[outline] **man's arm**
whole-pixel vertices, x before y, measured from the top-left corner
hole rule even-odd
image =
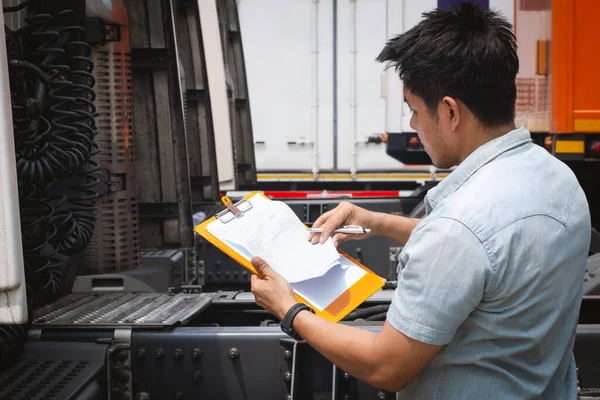
[[[331,323],[307,311],[302,311],[296,315],[292,327],[314,348],[331,362],[349,374],[378,388],[394,392],[402,389],[437,355],[443,346],[423,343],[412,339],[395,329],[387,321],[379,333],[371,332],[347,325]],[[282,321],[287,312],[296,302],[293,290],[287,281],[262,260],[255,257],[251,261],[261,278],[253,274],[251,280],[252,290],[257,304],[266,309]]]
[[[343,324],[334,324],[306,311],[301,311],[294,320],[294,330],[300,334],[302,338],[327,359],[335,365],[352,376],[377,388],[392,392],[398,392],[408,385],[433,359],[444,346],[431,345],[414,340],[399,332],[386,322],[379,334]]]
[[[384,236],[403,245],[405,245],[414,229],[422,220],[417,218],[411,218],[383,213],[372,212],[372,218],[374,229],[374,233]]]
[[[481,301],[487,286],[493,281],[491,264],[484,246],[468,227],[455,220],[447,218],[438,218],[427,223],[415,235],[414,240],[403,252],[403,268],[398,278],[398,285],[387,315],[387,320],[380,333],[376,334],[354,327],[331,323],[306,311],[299,312],[294,321],[294,329],[312,346],[333,363],[350,374],[376,387],[389,390],[400,390],[413,380],[439,352],[443,346],[451,342],[460,326]],[[293,290],[287,281],[262,260],[255,258],[251,261],[260,276],[252,275],[251,288],[257,304],[266,309],[282,320],[288,311],[297,302]]]

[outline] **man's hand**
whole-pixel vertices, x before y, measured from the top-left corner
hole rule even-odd
[[[323,228],[323,233],[311,233],[309,240],[312,244],[323,243],[330,237],[334,230],[341,226],[348,225],[357,225],[362,227],[371,229],[371,233],[359,235],[337,234],[332,238],[333,242],[336,247],[343,242],[350,239],[364,239],[375,233],[374,230],[378,228],[374,226],[374,213],[365,209],[359,207],[351,203],[345,201],[340,203],[337,207],[332,210],[321,215],[315,222],[312,227],[315,228]]]
[[[255,297],[256,303],[270,312],[282,321],[287,312],[297,301],[291,285],[280,275],[274,270],[263,260],[258,257],[253,257],[252,264],[260,276],[251,275],[251,290]]]
[[[359,240],[364,239],[372,235],[382,235],[403,245],[407,242],[413,230],[419,223],[422,219],[410,218],[366,210],[347,201],[343,201],[334,209],[320,216],[311,227],[316,228],[323,228],[323,233],[311,233],[308,240],[313,244],[324,243],[332,234],[335,229],[341,226],[348,225],[357,225],[371,230],[370,234],[335,234],[332,239],[335,246],[337,247],[343,242],[349,240]]]

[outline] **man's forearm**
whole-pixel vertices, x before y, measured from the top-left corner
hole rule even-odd
[[[383,213],[373,212],[373,228],[376,234],[385,236],[403,245],[405,245],[414,229],[422,219],[411,218]]]
[[[376,350],[376,334],[365,330],[341,324],[334,324],[306,311],[302,311],[295,317],[293,325],[295,330],[316,350],[336,366],[356,378],[377,387],[382,385],[381,379],[383,375],[378,372],[382,364],[378,358]]]

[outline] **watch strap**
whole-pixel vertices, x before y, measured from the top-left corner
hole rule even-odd
[[[293,326],[293,322],[298,313],[303,310],[311,311],[310,307],[303,303],[297,303],[290,308],[281,322],[280,326],[283,331],[287,334],[293,338],[297,340],[302,340],[302,338],[294,331]]]

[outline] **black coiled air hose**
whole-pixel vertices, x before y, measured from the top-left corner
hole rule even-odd
[[[68,255],[76,254],[84,250],[91,240],[95,231],[96,222],[95,211],[98,194],[96,190],[99,180],[95,173],[99,170],[98,165],[95,161],[89,159],[87,168],[71,181],[76,182],[66,187],[69,191],[78,194],[70,197],[61,196],[52,200],[56,210],[52,217],[52,222],[57,229],[57,233],[50,242],[61,254]]]
[[[16,33],[19,46],[14,46],[16,54],[8,54],[14,58],[8,62],[11,75],[11,89],[13,89],[13,112],[15,127],[15,140],[18,178],[25,184],[33,185],[50,181],[56,178],[57,174],[68,172],[67,166],[70,158],[68,149],[52,129],[52,125],[46,116],[48,112],[43,110],[49,91],[70,85],[59,77],[68,71],[68,66],[59,64],[54,61],[64,53],[64,49],[52,47],[52,43],[61,38],[59,33],[47,30],[48,25],[54,19],[48,14],[26,16],[27,30],[21,30]],[[24,67],[25,63],[35,65],[39,70]]]
[[[60,261],[56,258],[57,250],[50,245],[57,234],[57,227],[53,223],[54,209],[45,193],[47,188],[27,191],[20,189],[24,196],[20,199],[21,217],[21,227],[23,234],[23,248],[27,283],[30,287],[29,302],[34,310],[38,306],[46,304],[56,299],[60,292],[62,271]]]
[[[89,92],[84,92],[82,88],[94,83],[88,79],[76,84],[73,79],[82,80],[81,76],[89,73],[92,63],[88,57],[90,48],[79,39],[85,34],[83,28],[71,25],[75,14],[69,10],[63,10],[54,17],[48,14],[30,14],[24,20],[31,25],[31,33],[21,40],[30,50],[26,56],[32,64],[37,65],[48,77],[48,85],[36,85],[36,97],[42,97],[43,106],[42,115],[51,126],[47,133],[43,152],[38,152],[27,161],[43,167],[51,167],[44,174],[30,173],[23,176],[30,177],[34,183],[44,179],[67,177],[81,172],[85,167],[93,149],[93,139],[97,130],[94,117],[90,118],[90,105]],[[58,24],[67,24],[64,28],[53,28]],[[77,64],[85,64],[77,70]],[[35,167],[31,167],[26,171],[30,171]]]
[[[62,254],[74,254],[83,251],[91,240],[95,230],[96,222],[95,214],[98,195],[97,188],[99,181],[97,174],[99,166],[94,158],[99,152],[99,146],[93,141],[98,132],[96,121],[97,114],[95,105],[96,93],[92,88],[96,85],[92,72],[94,65],[90,58],[91,48],[88,44],[80,40],[73,40],[66,45],[70,68],[69,80],[73,82],[72,90],[75,103],[72,109],[78,116],[70,123],[78,128],[81,133],[87,137],[89,145],[88,154],[85,165],[78,175],[77,185],[69,185],[69,191],[75,194],[69,198],[69,202],[72,206],[70,210],[77,225],[77,236],[68,241],[58,244]],[[73,38],[82,38],[85,32],[81,27],[71,26],[63,29],[70,32]]]
[[[25,0],[22,2],[14,6],[9,6],[3,7],[3,13],[6,13],[19,11],[27,7],[28,5],[33,3],[37,1],[38,0]]]
[[[55,15],[31,13],[25,20],[31,25],[29,45],[33,47],[31,63],[40,65],[40,69],[48,76],[47,90],[36,90],[36,94],[43,94],[43,112],[38,126],[48,128],[43,131],[47,139],[43,153],[39,152],[32,157],[31,165],[24,175],[34,182],[38,179],[56,178],[64,180],[65,187],[58,184],[59,189],[68,192],[68,199],[61,198],[51,203],[55,211],[50,220],[56,225],[56,235],[48,242],[62,254],[71,255],[79,253],[89,244],[95,230],[95,215],[98,179],[96,174],[98,167],[93,158],[99,151],[94,139],[97,134],[95,101],[93,63],[89,56],[92,48],[82,40],[86,32],[82,27],[74,25],[75,15],[72,10],[64,10]]]
[[[3,8],[3,12],[13,12],[29,7],[25,26],[14,32],[5,26],[6,33],[19,192],[20,210],[28,304],[31,311],[56,299],[61,293],[63,265],[60,255],[72,255],[82,251],[89,243],[95,230],[95,213],[98,164],[92,159],[99,151],[94,139],[97,134],[94,83],[92,72],[94,65],[89,56],[92,49],[83,41],[85,30],[75,24],[75,13],[68,9],[54,15],[39,12],[40,0],[26,0],[16,6]],[[8,365],[21,348],[26,338],[28,325],[0,326],[0,368]]]

